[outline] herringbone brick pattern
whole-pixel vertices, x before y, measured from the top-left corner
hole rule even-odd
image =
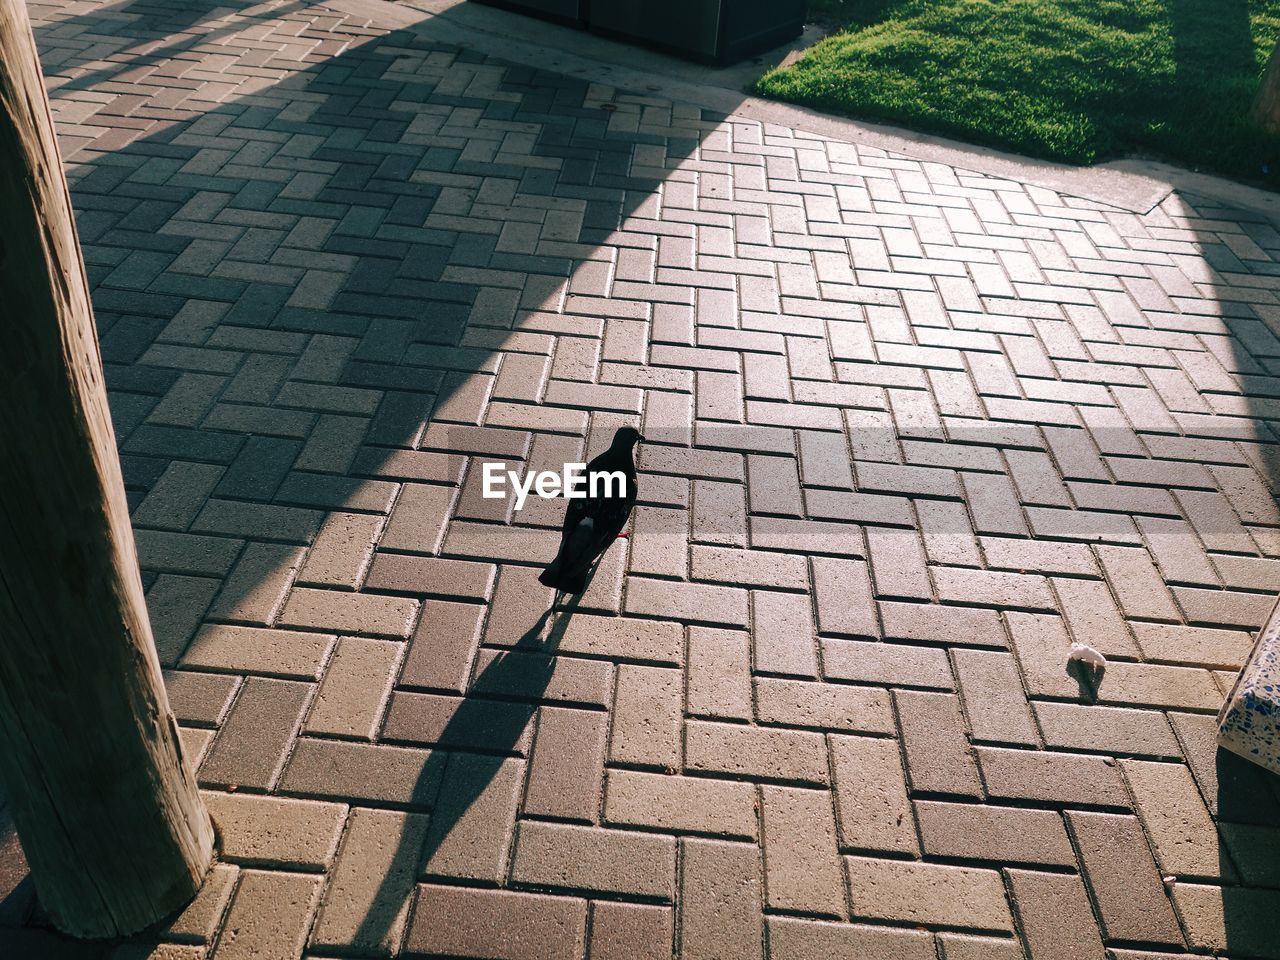
[[[223,834],[223,860],[196,905],[162,931],[156,958],[432,955],[523,960],[878,958],[1152,960],[1190,951],[1278,958],[1280,800],[1274,779],[1213,749],[1214,714],[1277,590],[1280,232],[1262,219],[1176,195],[1142,217],[1040,189],[517,67],[295,0],[217,7],[166,0],[74,3],[32,5],[73,186],[156,636],[188,748]],[[535,570],[554,548],[561,505],[534,499],[522,512],[479,495],[484,461],[545,470],[596,451],[622,423],[643,428],[641,499],[631,539],[611,549],[577,611],[550,622]],[[1112,658],[1095,702],[1063,668],[1072,638]]]

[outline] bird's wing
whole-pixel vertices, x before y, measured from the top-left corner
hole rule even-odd
[[[585,517],[566,536],[561,555],[561,568],[567,573],[586,569],[595,559],[596,524],[591,517]]]
[[[588,516],[587,500],[576,498],[567,500],[566,513],[562,528],[563,532],[563,537],[567,539],[571,532],[584,518]]]
[[[636,489],[634,473],[628,476],[625,495],[606,498],[599,498],[592,513],[597,522],[596,526],[599,548],[602,552],[618,535],[624,528],[630,516],[636,501]]]

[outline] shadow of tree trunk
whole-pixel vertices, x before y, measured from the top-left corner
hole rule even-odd
[[[525,315],[570,295],[575,276],[629,219],[653,220],[667,171],[697,151],[702,131],[719,122],[709,112],[664,136],[619,123],[594,104],[587,82],[493,60],[432,39],[430,22],[411,31],[355,31],[338,44],[309,29],[309,4],[295,0],[261,4],[128,0],[38,26],[55,111],[105,87],[127,102],[120,140],[66,144],[79,231],[88,264],[123,469],[133,508],[144,502],[176,461],[211,479],[208,495],[236,510],[258,504],[299,521],[280,529],[204,529],[194,516],[134,524],[163,662],[179,678],[184,650],[202,623],[271,627],[279,613],[245,615],[245,601],[268,582],[292,582],[298,567],[286,560],[311,543],[328,516],[368,511],[359,496],[366,483],[446,489],[457,499],[486,454],[522,464],[534,456],[531,430],[484,426],[468,413],[468,385],[476,375],[489,385]],[[389,873],[356,936],[362,943],[383,940],[421,869],[426,871],[465,813],[524,746],[554,673],[557,645],[579,603],[553,619],[550,610],[511,648],[480,645],[478,670],[441,731],[405,730],[373,742],[428,746],[432,757],[407,811],[431,816],[425,840],[408,840],[393,860],[413,859],[408,879]],[[263,47],[262,70],[244,97],[182,105],[178,93],[204,84],[188,77],[210,50],[232,41]],[[271,405],[292,380],[277,346],[293,338],[348,348],[299,381],[317,398],[283,413]],[[500,243],[503,216],[517,224],[532,210],[571,210],[552,252],[526,255]],[[537,544],[503,566],[536,565],[554,553],[559,518],[545,511],[522,522],[508,513],[478,518]],[[198,417],[153,416],[176,384],[226,380]],[[277,779],[297,742],[336,742],[330,737],[294,734],[309,708],[303,698],[259,734],[284,745],[275,765]],[[617,409],[591,413],[583,436],[560,430],[570,460],[638,416]],[[467,75],[499,76],[495,94],[437,86],[438,74],[413,70],[432,57],[453,62]],[[224,729],[246,702],[243,682],[229,680],[226,713],[216,716],[174,697],[185,726]],[[303,453],[311,429],[363,422],[357,450]],[[468,143],[419,131],[424,120],[462,110],[475,130],[502,131]],[[287,65],[273,59],[270,29],[315,52]],[[250,428],[206,419],[209,409],[247,410],[271,412]],[[19,890],[12,898],[21,923],[32,922],[31,901]],[[477,229],[466,214],[473,204],[487,205],[491,223]],[[200,556],[193,570],[172,551],[184,542]],[[637,152],[657,148],[663,157],[635,172]],[[194,592],[172,604],[159,595],[166,584]],[[151,111],[146,98],[170,88],[174,101]],[[266,781],[240,784],[241,793],[274,791]],[[423,544],[424,555],[475,559]],[[376,592],[384,596],[430,597],[408,588]],[[350,406],[356,396],[377,398],[372,407]],[[296,678],[266,682],[301,690]],[[145,80],[132,94],[118,81]],[[456,440],[470,453],[446,453]],[[426,226],[434,212],[448,225]],[[523,289],[505,283],[523,273]]]

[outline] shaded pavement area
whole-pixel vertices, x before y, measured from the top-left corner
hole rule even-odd
[[[27,884],[1,870],[0,935],[40,956],[214,960],[431,956],[534,960],[821,960],[1157,960],[1186,953],[1280,958],[1280,796],[1274,776],[1214,749],[1214,716],[1277,592],[1280,234],[1264,217],[1176,193],[1143,215],[1035,187],[516,65],[433,39],[430,21],[405,30],[319,2],[31,3],[92,280],[117,435],[158,646],[185,743],[222,834],[222,858],[193,907],[137,942],[78,947],[43,930]],[[633,536],[610,549],[581,601],[555,613],[535,574],[555,550],[563,503],[483,498],[482,464],[551,470],[597,453],[623,424],[645,433]],[[1096,691],[1065,670],[1072,639],[1100,649],[1112,662]]]

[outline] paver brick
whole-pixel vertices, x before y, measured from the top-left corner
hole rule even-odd
[[[523,807],[525,813],[565,819],[596,822],[600,807],[608,715],[598,711],[545,706],[540,711]]]
[[[1055,615],[1010,612],[1006,616],[1015,651],[1025,682],[1027,691],[1033,696],[1068,698],[1076,698],[1082,695],[1082,686],[1066,667],[1071,641],[1062,618]]]
[[[300,738],[286,765],[279,787],[282,792],[312,797],[362,799],[430,810],[439,789],[445,758],[426,750],[332,740]]]
[[[238,960],[249,957],[255,960],[287,960],[301,955],[311,914],[321,883],[320,878],[308,875],[242,870],[239,884],[223,925],[223,929],[213,955],[221,960]]]
[[[990,860],[1002,863],[1030,863],[1061,866],[1074,865],[1075,859],[1063,825],[1062,816],[1058,812],[984,804],[954,803],[919,800],[914,805],[925,852],[927,856],[962,858],[969,860]]]
[[[434,554],[439,550],[444,534],[449,509],[454,497],[454,491],[448,487],[425,484],[405,484],[379,541],[379,549]]]
[[[826,785],[829,779],[825,741],[820,733],[779,728],[755,727],[693,720],[686,723],[686,769],[727,774],[750,779],[799,782]]]
[[[558,648],[565,653],[660,665],[679,665],[684,661],[682,625],[673,622],[646,620],[628,617],[604,617],[579,613],[567,620]],[[486,642],[492,642],[492,638],[486,636]]]
[[[318,530],[322,517],[319,511],[297,507],[229,500],[209,499],[189,528],[195,532],[244,537],[260,537],[287,543],[300,544],[310,541]]]
[[[237,539],[135,528],[135,538],[140,566],[144,572],[169,573],[180,572],[206,576],[226,576],[245,545]]]
[[[953,654],[956,673],[963,696],[962,700],[974,741],[1036,745],[1037,737],[1015,662],[1011,655],[995,651],[956,649]]]
[[[871,637],[880,635],[868,566],[864,561],[815,556],[812,561],[814,593],[819,629],[824,634],[838,634]]]
[[[304,588],[298,588],[292,591],[280,618],[281,625],[305,628],[327,627],[345,632],[396,639],[407,638],[418,613],[418,602],[409,599]]]
[[[1011,892],[1018,905],[1019,922],[1031,956],[1051,960],[1104,960],[1105,954],[1100,933],[1082,882],[1078,876],[1071,874],[1052,874],[1021,870],[1008,870]]]
[[[867,537],[877,597],[908,598],[929,601],[933,596],[920,538],[915,531],[868,527]]]
[[[1183,937],[1140,825],[1136,818],[1124,815],[1073,811],[1067,813],[1067,820],[1079,852],[1084,876],[1091,887],[1107,939],[1162,943],[1179,945]]]
[[[1005,609],[1055,610],[1057,606],[1044,577],[1025,574],[971,570],[963,568],[935,567],[932,575],[940,598],[944,601],[960,601]]]
[[[333,635],[287,630],[265,629],[214,624],[202,627],[181,659],[182,666],[252,673],[294,679],[315,680],[319,677],[324,659],[335,641]]]
[[[942,960],[1022,960],[1025,956],[1021,943],[1016,939],[988,937],[953,933],[941,933],[938,938]]]
[[[637,577],[627,577],[625,611],[631,614],[715,625],[746,627],[748,621],[747,592],[742,589],[704,584],[670,582]]]
[[[390,694],[401,652],[400,644],[390,641],[347,637],[338,641],[337,648],[326,669],[303,728],[306,733],[371,739],[376,732],[384,703]]]
[[[425,599],[421,606],[421,614],[410,645],[398,683],[404,687],[446,690],[461,693],[466,687],[479,639],[484,608],[478,605]]]
[[[427,835],[425,856],[420,876],[457,878],[493,884],[501,882],[506,874],[512,832],[524,776],[524,760],[454,752],[449,758]]]
[[[204,673],[183,669],[164,671],[163,676],[170,706],[178,722],[213,725],[220,721],[240,681],[236,676]]]
[[[793,594],[768,591],[753,591],[751,595],[752,614],[753,668],[756,673],[770,673],[804,677],[817,677],[817,658],[810,597],[806,594]]]
[[[859,525],[816,520],[798,520],[770,517],[751,517],[750,522],[750,546],[757,549],[833,555],[840,557],[861,558],[863,551]]]
[[[720,960],[731,957],[747,960],[763,957],[763,927],[759,848],[754,844],[688,838],[680,841],[681,881],[679,902],[680,960]]]
[[[217,581],[209,578],[180,576],[165,574],[156,578],[147,591],[147,606],[157,652],[162,666],[172,666],[177,663],[203,618],[218,587]]]
[[[232,785],[266,789],[273,783],[312,689],[310,684],[251,677],[245,681],[218,736],[200,768],[200,781],[216,785]]]
[[[1173,897],[1186,929],[1188,942],[1195,949],[1202,951],[1232,951],[1269,958],[1276,955],[1271,919],[1275,914],[1277,899],[1275,890],[1224,887],[1202,884],[1178,882],[1172,885]]]
[[[1213,590],[1190,587],[1172,587],[1171,591],[1191,624],[1215,627],[1237,627],[1255,630],[1261,627],[1274,604],[1270,594],[1245,593],[1227,590]]]
[[[531,820],[522,822],[517,836],[512,872],[513,882],[547,888],[584,889],[666,899],[674,897],[676,846],[674,838],[655,834],[564,824],[545,823]]]
[[[686,701],[686,711],[689,716],[749,720],[753,711],[751,673],[750,635],[745,632],[693,627],[689,630]]]
[[[493,588],[495,569],[491,564],[399,554],[376,553],[364,581],[365,588],[384,592],[411,594],[417,596],[432,595],[447,598],[487,599]]]
[[[1143,549],[1108,546],[1100,546],[1096,550],[1125,614],[1130,618],[1175,621],[1180,620],[1177,610],[1157,568]]]
[[[756,791],[750,784],[738,781],[642,772],[618,769],[609,771],[605,804],[605,819],[612,824],[754,839],[757,835]]]
[[[821,642],[823,671],[826,678],[866,683],[885,683],[890,685],[950,690],[955,686],[945,651],[937,648],[904,644],[825,639]]]
[[[222,921],[240,873],[240,868],[232,864],[218,863],[213,866],[196,896],[178,915],[167,922],[157,932],[167,939],[196,942],[206,944],[213,940]]]
[[[842,849],[860,849],[918,853],[919,847],[912,808],[908,800],[905,775],[897,741],[877,738],[834,736],[830,740],[831,761],[835,779],[835,802]]]
[[[1038,702],[1032,706],[1048,747],[1160,757],[1179,757],[1180,750],[1165,715],[1158,711],[1068,703]]]
[[[1135,806],[1162,872],[1180,877],[1231,877],[1232,871],[1222,861],[1218,835],[1188,768],[1181,764],[1130,759],[1119,762],[1134,797]]]
[[[894,690],[894,697],[901,729],[910,782],[913,792],[926,791],[982,797],[982,789],[977,770],[967,739],[958,698],[953,695],[918,691]]]
[[[996,611],[977,607],[955,607],[930,604],[912,604],[881,601],[879,605],[886,639],[1004,648],[1007,644],[1005,630]]]
[[[422,849],[428,821],[426,815],[357,808],[351,812],[342,845],[309,940],[310,948],[390,955],[397,949],[403,936],[413,889],[414,871]]]
[[[670,960],[673,954],[673,915],[670,907],[598,901],[592,904],[590,941],[588,953],[589,960]]]
[[[214,464],[172,461],[144,499],[132,513],[134,524],[143,527],[176,530],[186,530],[194,520],[222,476],[225,468]]]
[[[269,626],[275,621],[304,558],[303,548],[279,544],[253,542],[247,545],[230,575],[224,580],[222,588],[207,615],[216,619],[254,625]]]
[[[1107,585],[1100,581],[1057,577],[1051,581],[1058,597],[1063,618],[1072,635],[1079,641],[1086,643],[1108,656],[1136,658],[1140,655],[1129,626],[1123,618]]]
[[[766,786],[762,788],[766,902],[770,908],[844,918],[846,914],[843,874],[837,852],[837,840],[830,793],[824,790],[802,790],[790,787]]]
[[[761,677],[755,681],[757,717],[762,723],[781,724],[792,727],[829,729],[843,731],[887,734],[894,731],[888,696],[882,688],[849,685],[824,682]]]
[[[976,752],[988,794],[994,798],[1033,800],[1042,803],[1073,805],[1095,805],[1128,807],[1130,802],[1115,761],[1107,758],[1051,751],[1017,750],[989,747],[976,747]]]
[[[372,556],[374,546],[383,521],[379,515],[331,513],[326,518],[310,550],[307,560],[298,577],[298,583],[313,586],[339,587],[353,589],[357,587]]]
[[[251,865],[274,867],[283,866],[322,869],[330,862],[336,849],[339,832],[346,814],[346,807],[341,804],[237,794],[206,792],[203,798],[218,827],[221,844],[221,856],[229,860]]]
[[[773,916],[768,919],[770,955],[778,960],[805,960],[812,957],[828,957],[834,960],[854,960],[859,957],[868,960],[934,960],[935,954],[931,936],[925,931],[887,928],[862,924],[851,924]]]
[[[859,917],[973,929],[1013,931],[1013,922],[1000,874],[991,870],[908,861],[849,856],[845,858],[853,913]]]
[[[680,765],[682,704],[682,672],[674,669],[623,664],[618,671],[617,693],[609,752],[610,762],[628,762],[675,769]]]
[[[809,584],[807,566],[802,557],[766,552],[714,546],[694,546],[690,549],[692,578],[696,580],[747,586],[799,590],[807,590]]]
[[[586,900],[511,891],[442,886],[428,884],[419,886],[405,947],[409,953],[503,960],[578,960],[582,955],[586,933]]]

